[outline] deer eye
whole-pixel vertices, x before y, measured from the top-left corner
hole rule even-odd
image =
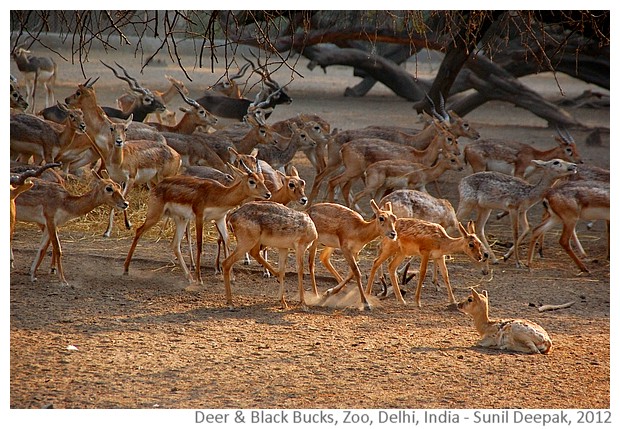
[[[472,297],[469,297],[468,299],[468,303],[469,301],[470,303],[474,301],[473,300]]]
[[[469,244],[468,244],[470,248],[474,248],[475,246],[473,242],[469,242]]]
[[[378,220],[382,223],[385,222],[385,217],[383,216],[379,216]]]
[[[572,155],[573,152],[571,148],[567,148],[566,150],[567,154]]]
[[[105,188],[105,191],[108,193],[112,193],[113,191],[113,187],[111,185],[107,185]]]
[[[556,160],[556,161],[553,162],[553,165],[560,165],[560,162]]]
[[[251,179],[248,181],[249,184],[253,186],[257,184],[256,183],[255,180]]]
[[[291,181],[290,183],[289,181],[289,188],[294,189],[295,187],[295,183]]]

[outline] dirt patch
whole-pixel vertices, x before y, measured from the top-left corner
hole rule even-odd
[[[479,284],[489,292],[492,316],[530,318],[546,328],[555,343],[551,355],[533,356],[485,350],[475,347],[477,335],[468,316],[446,309],[447,297],[444,286],[437,291],[428,278],[422,294],[422,309],[373,297],[374,309],[369,312],[359,311],[355,287],[350,286],[342,297],[328,305],[312,305],[308,312],[294,307],[283,311],[276,302],[277,280],[264,277],[257,263],[234,265],[233,312],[225,304],[223,280],[213,272],[215,241],[207,240],[203,265],[204,286],[188,285],[173,259],[169,231],[157,232],[140,240],[128,276],[122,276],[122,265],[134,235],[117,220],[112,238],[103,239],[107,211],[99,209],[100,229],[84,231],[76,221],[61,229],[65,271],[70,287],[63,287],[43,266],[34,284],[27,273],[40,239],[34,225],[18,224],[14,239],[15,266],[10,275],[10,408],[382,408],[610,408],[610,267],[606,255],[605,226],[599,221],[589,230],[580,223],[578,234],[589,256],[585,260],[591,275],[577,275],[577,269],[558,245],[559,230],[547,235],[545,258],[537,258],[531,270],[515,268],[513,260],[494,266],[493,276],[484,276],[464,257],[456,255],[448,263],[456,298],[466,297],[469,287]],[[341,130],[374,124],[419,125],[410,105],[379,86],[361,100],[341,97],[345,86],[357,83],[349,69],[332,67],[326,76],[315,70],[289,85],[294,104],[275,110],[273,121],[304,113],[316,113]],[[539,119],[508,104],[489,103],[468,117],[483,137],[513,138],[542,147],[551,147],[553,132]],[[111,105],[125,87],[94,59],[85,69],[102,77],[95,86],[103,104]],[[573,132],[584,160],[609,169],[609,132],[603,132],[603,146],[585,146],[586,132]],[[490,220],[487,229],[499,256],[512,241],[508,219]],[[182,79],[182,72],[172,66],[148,69],[138,80],[159,90],[165,86],[164,72]],[[62,63],[57,96],[68,96],[83,79],[77,69]],[[609,111],[583,108],[572,112],[585,123],[609,129]],[[467,172],[446,174],[439,183],[439,192],[457,206],[456,184]],[[555,79],[542,75],[529,78],[527,83],[553,98],[558,92]],[[193,96],[217,79],[217,73],[198,72],[189,86]],[[562,76],[560,82],[567,96],[580,94],[588,86]],[[367,276],[376,251],[374,242],[361,253],[360,269]],[[294,162],[310,187],[314,172],[302,154]],[[288,301],[297,303],[296,276],[291,267],[286,279]],[[321,292],[336,284],[320,263],[317,267]],[[576,301],[571,308],[539,314],[538,305],[562,303]],[[341,273],[348,268],[337,251],[332,260]],[[138,190],[129,201],[145,201],[146,190]],[[538,206],[528,216],[534,225],[541,219]],[[129,57],[107,58],[129,65]],[[132,218],[135,227],[144,219]]]

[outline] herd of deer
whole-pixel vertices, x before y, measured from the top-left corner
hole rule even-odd
[[[544,151],[520,142],[485,139],[465,120],[445,110],[443,98],[427,117],[424,130],[377,126],[339,131],[316,115],[302,114],[270,125],[266,121],[276,105],[292,102],[285,89],[272,79],[265,65],[248,60],[238,73],[194,100],[182,82],[166,75],[171,87],[159,93],[142,87],[121,65],[102,64],[130,86],[130,92],[119,96],[117,108],[99,106],[94,86],[98,78],[79,85],[63,102],[54,104],[53,86],[58,71],[54,62],[18,47],[12,55],[26,83],[26,98],[22,96],[15,78],[11,75],[11,239],[15,221],[35,222],[44,233],[30,272],[32,282],[51,241],[53,270],[66,285],[58,227],[104,204],[111,208],[105,236],[111,235],[115,208],[124,211],[126,228],[132,228],[126,213],[133,187],[144,184],[150,189],[146,218],[136,231],[123,266],[126,275],[141,235],[165,218],[173,220],[176,226],[171,247],[188,281],[202,283],[201,264],[204,222],[214,221],[225,257],[220,265],[220,248],[214,266],[223,273],[227,304],[232,306],[231,281],[233,264],[249,254],[280,281],[279,299],[285,307],[284,276],[289,248],[295,251],[300,304],[306,306],[303,278],[305,251],[309,251],[309,266],[313,294],[319,297],[315,277],[315,254],[322,245],[319,259],[338,282],[324,296],[335,294],[354,278],[363,307],[368,309],[375,276],[385,261],[395,297],[404,304],[397,273],[407,257],[420,256],[421,262],[414,299],[418,307],[429,259],[442,275],[451,305],[472,316],[482,337],[481,345],[530,352],[548,352],[552,344],[544,329],[530,321],[488,319],[488,295],[475,292],[458,304],[451,289],[445,256],[463,252],[487,273],[489,263],[499,263],[485,235],[485,226],[493,209],[510,215],[514,246],[502,257],[506,261],[513,253],[518,267],[522,265],[518,247],[530,231],[526,212],[540,201],[546,210],[541,223],[533,229],[526,262],[531,267],[537,244],[542,256],[542,236],[558,223],[563,227],[560,244],[583,273],[589,271],[573,248],[585,255],[575,230],[578,220],[606,220],[609,259],[609,171],[582,163],[575,143],[567,131],[558,129],[557,145]],[[431,196],[426,188],[448,170],[461,171],[469,167],[474,170],[459,181],[459,202],[456,211],[448,200]],[[237,81],[250,69],[259,74],[264,88],[253,101],[242,97]],[[364,288],[358,261],[360,251],[373,240],[378,240],[378,252]],[[303,153],[317,171],[309,195],[305,195],[305,183],[292,163],[297,153]],[[87,193],[77,196],[66,190],[63,175],[90,176],[95,182]],[[334,250],[339,248],[350,269],[344,278],[329,261]],[[36,84],[43,83],[47,89],[46,108],[34,114]],[[187,104],[179,121],[166,108],[176,95]],[[279,249],[277,269],[267,259],[266,248]],[[189,268],[180,247],[185,236],[189,244]],[[239,124],[218,127],[218,118],[234,118]],[[369,204],[373,217],[366,221],[359,205]],[[194,257],[190,223],[195,222],[196,252]],[[309,207],[303,211],[287,207],[289,202]],[[461,154],[458,138],[470,138]],[[231,252],[229,230],[236,239],[236,248]],[[351,194],[358,181],[364,183],[361,191]],[[476,212],[475,222],[460,223]],[[338,191],[344,204],[335,202]]]

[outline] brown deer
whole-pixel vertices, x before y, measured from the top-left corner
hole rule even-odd
[[[441,151],[436,162],[431,166],[406,160],[394,159],[379,161],[368,166],[364,172],[365,180],[365,185],[364,189],[355,195],[351,204],[355,204],[364,197],[376,198],[380,198],[388,194],[390,191],[400,189],[416,189],[427,192],[426,185],[437,180],[444,173],[449,170],[456,171],[463,171],[463,164],[459,156],[449,152],[445,153]]]
[[[63,285],[68,284],[65,278],[62,263],[62,253],[57,229],[71,220],[85,215],[94,209],[104,204],[124,211],[128,206],[119,185],[110,179],[101,177],[93,169],[94,184],[89,192],[79,196],[72,195],[63,186],[56,183],[38,179],[33,180],[35,184],[29,191],[22,194],[16,201],[16,220],[36,223],[43,231],[42,240],[36,255],[30,271],[32,282],[36,281],[36,272],[42,261],[50,242],[53,248],[52,261],[57,263],[59,279]]]
[[[307,214],[270,201],[259,201],[246,203],[228,215],[227,222],[237,241],[237,247],[222,263],[227,304],[232,307],[231,278],[231,272],[233,264],[242,258],[247,252],[275,276],[278,278],[280,286],[278,296],[283,309],[287,307],[284,290],[284,280],[286,268],[286,261],[290,247],[294,249],[296,256],[300,302],[301,308],[306,308],[303,284],[304,253],[319,236],[312,220]],[[269,247],[278,249],[279,253],[278,271],[261,256],[261,247]]]
[[[558,242],[579,268],[581,272],[590,272],[585,265],[572,249],[570,239],[576,237],[575,228],[579,220],[605,220],[607,224],[607,258],[610,258],[610,186],[609,182],[581,180],[582,181],[569,181],[558,184],[550,189],[544,194],[543,203],[547,211],[547,217],[537,226],[533,230],[528,252],[528,266],[531,267],[535,246],[545,233],[558,224],[562,224],[562,233]],[[582,255],[584,249],[578,243]]]
[[[315,224],[318,234],[318,238],[310,248],[309,255],[309,266],[314,294],[318,296],[314,267],[315,257],[318,246],[322,244],[324,248],[319,257],[321,262],[336,279],[338,284],[334,287],[327,290],[325,295],[331,295],[339,292],[351,279],[355,278],[359,291],[362,305],[366,311],[372,309],[362,287],[361,273],[357,262],[359,253],[367,244],[378,237],[386,237],[392,240],[396,239],[397,234],[394,226],[396,218],[392,212],[390,203],[383,209],[379,208],[373,199],[370,203],[375,216],[368,221],[364,220],[360,214],[342,205],[334,203],[317,203],[310,207],[307,212]],[[333,266],[330,261],[330,257],[335,249],[341,249],[342,253],[350,268],[348,276],[344,279]]]
[[[172,218],[175,222],[176,228],[172,244],[175,255],[188,281],[193,282],[194,278],[188,269],[180,250],[180,244],[191,218],[195,220],[196,228],[197,255],[196,262],[196,282],[203,284],[200,267],[203,244],[203,224],[211,220],[215,221],[219,233],[223,238],[226,250],[228,243],[228,235],[225,222],[227,212],[250,198],[260,198],[269,199],[271,194],[265,185],[262,177],[243,165],[244,171],[229,166],[236,176],[236,180],[231,185],[227,186],[213,180],[181,175],[165,178],[150,191],[147,214],[144,222],[137,230],[124,264],[124,273],[128,274],[129,266],[137,244],[143,233],[147,231],[160,221],[164,216]]]
[[[552,348],[552,341],[548,333],[537,323],[524,319],[490,319],[488,313],[489,309],[487,290],[479,294],[472,288],[470,297],[458,303],[457,307],[460,312],[470,315],[474,320],[475,327],[481,338],[477,345],[483,347],[534,354],[548,354]]]
[[[484,251],[483,245],[476,235],[474,225],[470,222],[466,230],[459,222],[460,237],[456,238],[449,236],[441,225],[414,218],[400,218],[396,220],[395,227],[397,236],[395,241],[384,237],[380,245],[380,254],[374,261],[370,273],[366,293],[370,295],[376,272],[382,264],[390,258],[392,259],[388,266],[389,275],[395,296],[401,304],[405,304],[398,283],[396,272],[399,265],[409,256],[421,256],[421,260],[415,296],[416,306],[421,307],[420,298],[422,286],[430,259],[438,266],[447,289],[450,305],[457,305],[453,294],[445,261],[445,255],[456,253],[464,253],[477,263],[484,262],[489,255]]]

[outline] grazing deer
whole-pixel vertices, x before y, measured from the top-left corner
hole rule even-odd
[[[160,221],[164,216],[172,218],[175,222],[176,228],[172,244],[175,255],[186,277],[191,282],[195,281],[185,262],[180,250],[180,243],[191,219],[195,219],[196,227],[197,257],[196,262],[196,282],[203,284],[200,267],[203,244],[203,223],[213,220],[225,244],[225,250],[228,245],[228,236],[225,219],[227,212],[250,198],[261,198],[268,199],[272,196],[260,176],[242,164],[243,171],[229,165],[236,179],[229,187],[213,180],[181,175],[165,178],[152,189],[149,196],[148,209],[145,221],[137,230],[124,264],[124,273],[128,274],[129,266],[137,244],[143,233],[147,231]]]
[[[126,121],[114,122],[108,119],[111,134],[113,138],[113,145],[109,150],[109,154],[105,162],[106,168],[111,178],[119,183],[122,183],[123,195],[127,195],[134,185],[146,184],[152,187],[166,177],[175,176],[181,169],[181,156],[172,147],[154,142],[145,140],[126,141],[126,134],[127,128],[132,120],[131,115]],[[109,223],[103,236],[110,237],[113,226],[114,212],[113,207],[110,212]],[[125,210],[125,227],[131,230],[131,224]]]
[[[32,282],[36,281],[36,273],[51,241],[53,251],[52,256],[52,261],[57,263],[59,278],[62,284],[67,285],[62,265],[62,253],[57,229],[71,220],[85,215],[97,207],[105,204],[112,207],[124,210],[129,206],[123,195],[120,186],[110,179],[101,177],[93,170],[94,184],[90,191],[80,196],[71,195],[63,186],[56,183],[38,179],[33,180],[35,184],[29,191],[22,194],[16,201],[16,220],[36,223],[43,231],[43,237],[30,271]]]
[[[520,178],[493,171],[485,171],[472,174],[462,179],[459,184],[459,203],[457,211],[457,219],[462,220],[474,210],[478,211],[476,222],[481,240],[484,244],[485,249],[491,256],[491,262],[495,264],[498,260],[493,253],[485,236],[485,226],[492,210],[496,209],[508,211],[510,215],[514,244],[503,257],[505,261],[515,252],[516,267],[521,267],[519,256],[519,245],[529,231],[527,213],[530,208],[542,200],[543,194],[561,177],[567,176],[575,173],[577,169],[576,164],[559,159],[554,159],[549,161],[535,160],[531,162],[543,173],[537,184],[531,184]],[[523,231],[519,234],[519,227]]]
[[[607,258],[610,258],[610,186],[609,182],[581,180],[582,181],[569,181],[558,184],[550,189],[544,194],[543,203],[547,211],[548,216],[537,226],[533,229],[527,258],[528,264],[531,268],[534,251],[537,242],[542,239],[543,234],[550,230],[555,225],[562,223],[562,232],[559,243],[579,268],[581,272],[590,272],[585,265],[572,249],[570,241],[571,237],[576,238],[575,228],[578,220],[607,220]],[[583,248],[578,244],[583,255]]]
[[[392,190],[399,189],[417,189],[427,193],[426,185],[431,182],[435,181],[448,170],[459,171],[463,171],[463,164],[459,156],[452,153],[444,153],[443,149],[438,156],[437,161],[431,166],[406,160],[394,159],[379,161],[368,166],[364,172],[365,180],[365,188],[354,196],[352,204],[356,204],[361,199],[365,197],[378,198],[385,196]]]
[[[59,124],[41,119],[34,115],[23,113],[12,114],[10,120],[10,140],[11,152],[18,154],[18,161],[27,162],[32,157],[36,166],[42,162],[49,163],[57,161],[62,152],[71,148],[74,139],[77,135],[84,134],[87,129],[83,113],[80,109],[69,108],[64,104],[59,102],[57,106],[67,114],[64,123]]]
[[[401,304],[405,304],[398,283],[396,272],[399,265],[404,261],[407,256],[421,256],[421,260],[415,296],[416,306],[421,307],[420,298],[422,286],[430,259],[438,266],[447,289],[450,304],[455,306],[456,302],[453,294],[445,261],[445,255],[456,253],[464,253],[477,263],[484,262],[488,257],[481,242],[476,235],[474,225],[470,222],[466,230],[459,222],[460,237],[456,238],[449,236],[441,225],[414,218],[400,218],[395,221],[396,241],[384,237],[380,245],[380,254],[374,261],[370,273],[366,293],[370,295],[376,272],[383,263],[391,257],[392,259],[388,266],[389,274],[394,293],[397,299]]]
[[[475,327],[481,338],[477,344],[482,347],[534,354],[548,354],[552,348],[552,341],[548,333],[537,323],[524,319],[490,319],[488,313],[488,294],[486,290],[479,294],[472,287],[470,296],[459,303],[457,307],[460,312],[470,315],[474,320]]]
[[[289,208],[281,204],[268,201],[247,202],[227,216],[227,222],[237,241],[237,247],[222,263],[227,304],[232,307],[231,279],[231,271],[234,264],[248,253],[274,275],[278,277],[280,286],[278,296],[283,308],[287,308],[284,290],[284,280],[289,247],[295,250],[298,276],[298,285],[301,307],[306,308],[303,284],[303,261],[305,252],[317,238],[318,234],[315,226],[308,214]],[[260,255],[261,246],[279,249],[278,271]]]
[[[360,214],[344,206],[334,203],[318,203],[310,207],[307,212],[315,224],[318,234],[318,239],[311,245],[309,253],[309,266],[314,293],[318,296],[314,266],[316,252],[319,244],[325,246],[319,257],[322,263],[338,281],[338,285],[326,291],[326,295],[331,295],[339,292],[349,281],[355,277],[364,309],[370,310],[371,308],[362,285],[361,274],[357,261],[359,253],[369,242],[381,236],[392,240],[396,239],[397,235],[394,225],[397,217],[391,212],[391,204],[387,203],[384,209],[380,209],[372,199],[370,203],[374,214],[373,220],[365,221]],[[340,249],[350,268],[348,276],[344,280],[330,262],[330,257],[334,249]]]
[[[43,83],[46,90],[46,107],[54,105],[54,87],[57,74],[57,65],[53,59],[49,57],[41,57],[33,55],[30,51],[20,47],[13,52],[13,58],[20,72],[23,74],[26,85],[26,100],[30,106],[30,111],[34,112],[35,107],[36,87],[38,83]]]
[[[560,159],[571,162],[578,163],[582,162],[574,140],[567,131],[563,132],[558,128],[559,137],[555,137],[557,145],[550,149],[540,150],[524,143],[512,141],[489,139],[481,140],[468,144],[464,150],[464,159],[472,168],[473,172],[490,171],[496,171],[522,178],[528,177],[535,169],[532,164],[532,160],[548,161],[552,159]]]

